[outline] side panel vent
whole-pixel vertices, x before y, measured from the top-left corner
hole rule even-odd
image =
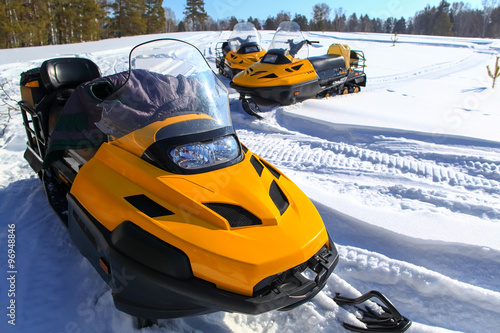
[[[277,78],[278,76],[276,74],[272,73],[270,74],[269,74],[265,76],[260,77],[259,79],[273,78]]]
[[[251,74],[251,76],[260,75],[258,74],[266,73],[266,71],[257,71]],[[253,69],[249,69],[252,71],[253,72]]]
[[[250,161],[253,166],[258,174],[260,176],[261,176],[263,171],[264,167],[257,159],[256,157],[252,155]]]
[[[123,198],[126,200],[132,205],[140,211],[152,218],[158,217],[162,216],[173,215],[174,213],[155,202],[145,195],[141,194],[139,195],[130,196]]]
[[[275,178],[279,179],[281,174],[280,173],[279,171],[275,169],[275,168],[265,161],[263,160],[260,161],[264,164],[264,165],[271,173]]]
[[[285,212],[289,205],[288,199],[287,198],[276,182],[277,181],[273,181],[270,187],[270,189],[269,194],[272,200],[273,201],[280,212],[281,216]]]
[[[232,228],[240,227],[244,227],[257,225],[261,225],[262,221],[257,217],[243,208],[239,206],[229,204],[217,203],[205,203],[204,205],[226,219]]]

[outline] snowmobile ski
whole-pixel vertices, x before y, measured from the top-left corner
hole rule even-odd
[[[372,290],[356,298],[349,298],[341,296],[338,294],[334,297],[334,301],[341,306],[356,306],[368,300],[373,297],[378,298],[384,305],[377,304],[382,308],[383,312],[380,315],[367,307],[356,307],[364,316],[360,319],[366,326],[366,328],[358,327],[344,322],[343,325],[346,329],[356,332],[389,332],[394,333],[405,332],[410,327],[412,322],[401,314],[387,297],[378,291]]]
[[[257,118],[258,120],[262,119],[264,118],[257,113],[261,111],[258,105],[253,98],[249,96],[242,95],[241,94],[240,99],[242,102],[242,106],[245,112],[246,112],[250,115]],[[251,105],[251,103],[254,107],[253,109]]]

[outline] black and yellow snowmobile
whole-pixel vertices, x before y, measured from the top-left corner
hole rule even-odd
[[[266,52],[261,46],[261,38],[260,34],[252,23],[248,22],[236,24],[228,40],[223,42],[219,42],[216,47],[216,66],[221,74],[231,79],[237,74],[262,58]]]
[[[91,60],[80,58],[58,58],[45,61],[42,66],[21,74],[21,109],[28,139],[25,157],[43,182],[50,204],[68,227],[72,240],[112,290],[115,306],[120,310],[140,318],[169,318],[223,311],[257,314],[273,310],[288,310],[310,300],[324,287],[338,260],[336,248],[313,204],[293,182],[273,166],[240,143],[231,122],[227,90],[195,46],[175,39],[161,39],[137,45],[129,55],[130,70],[101,78],[99,68]]]
[[[257,117],[258,104],[275,104],[288,105],[312,98],[357,92],[366,85],[366,76],[364,72],[365,62],[364,52],[351,50],[348,45],[340,44],[332,44],[325,55],[308,57],[308,46],[316,42],[305,39],[301,33],[299,25],[295,22],[284,21],[280,24],[274,36],[268,51],[260,61],[250,66],[233,78],[230,86],[239,92],[245,111]],[[255,105],[255,110],[251,108],[250,104]]]

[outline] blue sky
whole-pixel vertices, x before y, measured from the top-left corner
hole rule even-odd
[[[329,5],[332,10],[331,19],[334,15],[333,10],[342,7],[347,16],[355,12],[357,14],[367,14],[372,18],[377,17],[381,18],[394,17],[398,18],[402,16],[406,18],[414,16],[416,12],[421,10],[428,4],[431,6],[437,6],[441,0],[413,0],[409,1],[397,0],[382,1],[372,0],[340,1],[327,1],[317,0],[313,1],[295,0],[282,1],[277,0],[205,0],[205,9],[209,16],[216,20],[233,16],[239,19],[246,19],[251,16],[262,20],[270,16],[274,16],[281,11],[290,12],[293,17],[296,13],[304,15],[309,19],[312,17],[312,9],[314,5],[323,2]],[[177,21],[182,19],[186,0],[164,0],[163,6],[171,8],[175,13]],[[482,8],[481,0],[464,0],[463,2],[471,4],[472,8]],[[448,0],[449,4],[460,0]]]

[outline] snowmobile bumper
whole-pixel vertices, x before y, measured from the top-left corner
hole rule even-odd
[[[230,87],[238,91],[242,95],[248,95],[255,99],[257,103],[264,105],[276,103],[283,105],[289,105],[315,97],[322,89],[317,80],[313,80],[309,81],[303,82],[297,84],[280,86],[260,87],[246,87],[237,85],[233,82],[230,82]]]
[[[160,240],[130,222],[125,222],[111,232],[105,228],[86,211],[72,195],[68,194],[68,225],[71,237],[81,252],[89,260],[105,281],[111,287],[116,308],[133,316],[145,318],[172,318],[203,314],[219,311],[238,312],[248,314],[258,314],[273,310],[289,310],[306,302],[315,296],[324,286],[338,261],[338,255],[334,243],[330,241],[330,248],[324,247],[309,260],[280,274],[266,278],[255,286],[253,296],[245,296],[220,289],[211,283],[193,276],[187,256],[180,250],[173,247],[166,243],[160,244],[165,253],[148,252],[143,263],[129,257],[116,247],[122,241],[128,246],[137,246],[137,251],[145,251],[140,242],[151,245]],[[164,255],[176,257],[174,266],[164,268],[152,267],[151,262],[159,261]],[[306,278],[303,272],[307,269],[311,278]]]

